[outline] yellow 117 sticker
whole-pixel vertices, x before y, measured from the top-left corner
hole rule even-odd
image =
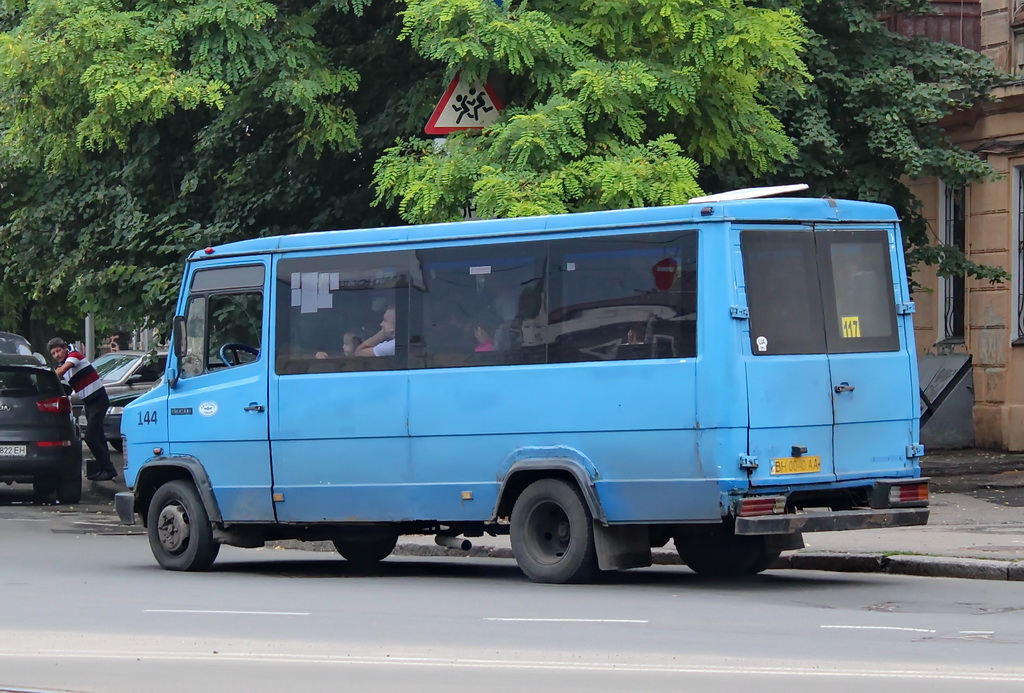
[[[860,325],[858,316],[845,316],[841,318],[842,324],[842,333],[844,338],[857,338],[861,337]]]

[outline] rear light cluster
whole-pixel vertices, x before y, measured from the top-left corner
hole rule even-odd
[[[754,497],[743,498],[739,501],[736,508],[736,515],[743,517],[776,514],[781,514],[785,512],[786,504],[786,496],[758,496]]]
[[[72,443],[70,440],[62,440],[60,441],[38,441],[36,444],[37,446],[42,448],[59,447],[71,447]]]
[[[70,414],[72,409],[69,397],[58,397],[36,401],[36,405],[39,411],[47,413],[66,414]]]
[[[928,482],[919,482],[921,483],[905,484],[891,487],[888,496],[890,505],[899,505],[911,503],[929,502],[929,497]]]

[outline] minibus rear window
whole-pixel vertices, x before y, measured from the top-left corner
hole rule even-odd
[[[895,307],[895,297],[887,231],[883,230],[827,230],[786,232],[750,230],[740,233],[750,319],[752,352],[757,355],[832,353],[856,353],[899,350],[899,343]]]
[[[745,231],[740,234],[750,318],[752,351],[756,355],[799,354],[826,353],[826,343],[823,314],[813,234],[809,232]]]

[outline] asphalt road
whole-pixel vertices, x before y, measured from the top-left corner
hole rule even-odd
[[[157,568],[143,534],[116,524],[107,507],[84,505],[71,508],[30,506],[12,490],[0,488],[0,585],[5,598],[0,625],[0,691],[17,689],[109,692],[260,691],[524,691],[718,690],[742,685],[765,691],[862,691],[865,685],[900,691],[1020,691],[1024,679],[1019,653],[1024,642],[1024,592],[1015,583],[780,570],[734,582],[701,578],[681,567],[667,566],[613,574],[599,584],[580,586],[539,585],[527,581],[511,561],[498,559],[390,558],[372,573],[355,571],[335,555],[277,549],[247,550],[225,547],[212,572],[197,574],[171,573]]]

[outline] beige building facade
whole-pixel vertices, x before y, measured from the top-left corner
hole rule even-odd
[[[979,3],[955,3],[971,14],[975,25],[975,36],[963,36],[962,45],[979,49],[1006,72],[1020,74],[1022,81],[996,91],[997,102],[951,117],[942,123],[955,143],[985,158],[999,175],[996,179],[956,189],[934,179],[917,181],[910,186],[924,206],[933,239],[961,246],[972,261],[1006,269],[1013,277],[1004,283],[938,277],[930,268],[920,269],[914,279],[929,290],[916,292],[915,330],[919,356],[970,354],[973,377],[973,419],[975,444],[981,448],[1024,451],[1024,0],[983,0]]]

